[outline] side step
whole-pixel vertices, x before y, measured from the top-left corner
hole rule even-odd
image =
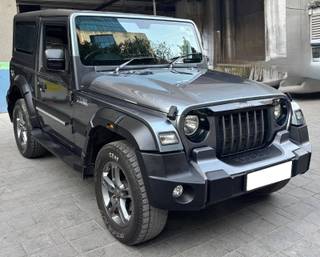
[[[41,129],[34,129],[32,132],[32,136],[45,148],[49,151],[56,156],[61,159],[70,166],[74,168],[74,169],[83,173],[84,174],[85,167],[84,167],[82,159],[77,155],[75,154],[65,146],[60,143]]]

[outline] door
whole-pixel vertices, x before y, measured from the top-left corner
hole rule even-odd
[[[42,119],[45,130],[59,139],[66,140],[71,143],[73,141],[72,128],[72,107],[71,96],[72,82],[69,62],[70,58],[70,46],[69,42],[67,21],[64,22],[51,20],[42,20],[39,54],[39,63],[36,87],[36,108],[39,114]]]

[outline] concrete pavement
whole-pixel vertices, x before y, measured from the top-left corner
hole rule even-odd
[[[303,108],[310,127],[310,132],[313,145],[313,160],[310,172],[305,175],[293,179],[287,187],[272,196],[258,199],[248,196],[235,199],[213,206],[209,209],[199,212],[170,213],[167,226],[162,234],[154,240],[138,247],[127,247],[116,241],[105,228],[97,208],[94,194],[93,179],[82,180],[81,175],[53,156],[49,156],[39,159],[29,160],[22,157],[16,148],[11,125],[7,114],[0,114],[0,257],[44,256],[61,257],[84,256],[88,257],[117,256],[141,256],[178,257],[201,256],[227,257],[276,256],[283,257],[290,256],[316,257],[320,256],[320,111],[320,97],[304,98],[298,100]]]

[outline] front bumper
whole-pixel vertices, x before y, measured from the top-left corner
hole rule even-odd
[[[286,162],[292,161],[292,177],[306,172],[309,168],[311,156],[311,148],[307,133],[307,126],[295,128],[289,132],[287,131],[279,132],[271,145],[263,149],[240,154],[230,157],[222,159],[217,159],[214,148],[206,147],[193,150],[193,154],[189,162],[184,152],[165,154],[160,154],[142,153],[142,160],[146,183],[150,204],[157,208],[169,210],[197,210],[205,208],[210,205],[233,197],[248,193],[245,189],[246,179],[247,174]],[[172,195],[172,191],[178,185],[184,186],[184,194],[181,198],[175,199]]]

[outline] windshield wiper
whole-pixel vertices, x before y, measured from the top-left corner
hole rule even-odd
[[[151,56],[147,56],[145,57],[137,57],[130,59],[127,61],[123,63],[117,67],[116,68],[114,72],[117,74],[120,73],[118,72],[132,62],[136,60],[152,59],[155,59],[155,57]]]
[[[188,54],[180,56],[173,58],[171,62],[169,64],[169,68],[172,69],[173,69],[174,65],[180,61],[190,56],[201,55],[202,57],[202,53],[191,53],[189,54]]]

